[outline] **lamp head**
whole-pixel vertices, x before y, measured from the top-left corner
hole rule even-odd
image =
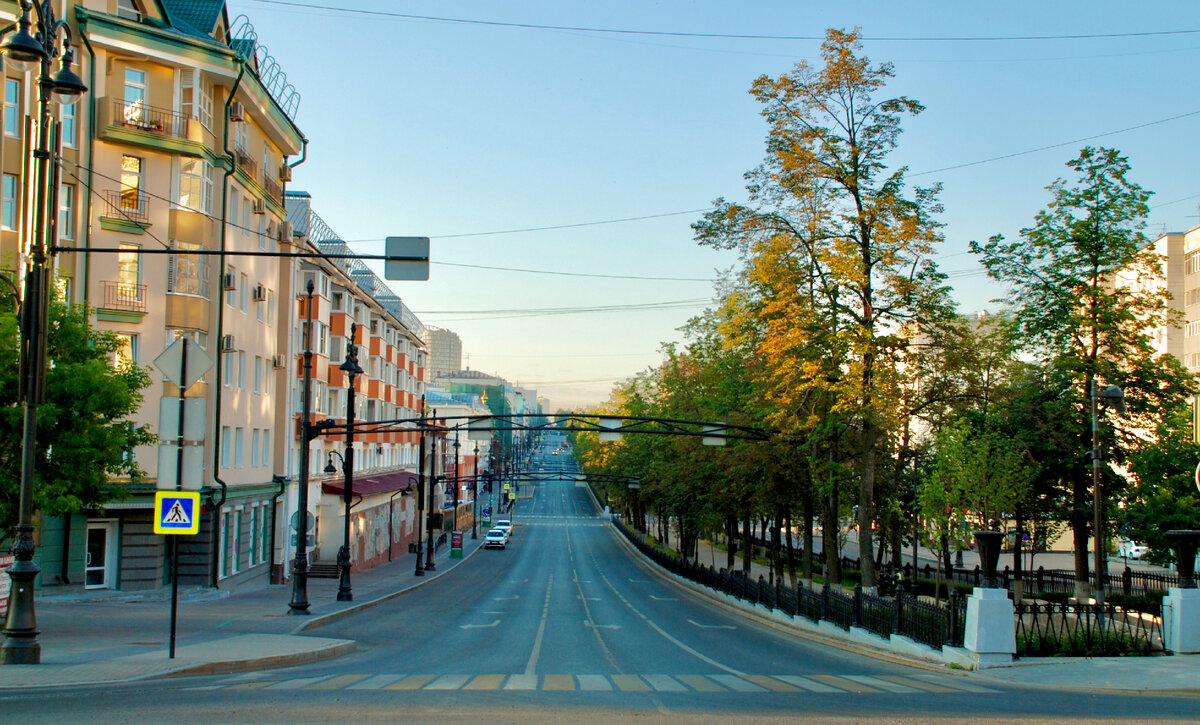
[[[29,14],[32,4],[23,1],[23,11],[18,23],[18,30],[0,43],[0,51],[14,68],[22,72],[30,71],[39,63],[49,59],[49,55],[45,47],[30,32],[31,23]]]
[[[1124,398],[1124,391],[1118,386],[1114,385],[1110,385],[1100,392],[1098,396],[1101,400],[1109,401],[1109,404],[1115,407],[1118,412],[1124,414],[1127,410]]]
[[[331,474],[336,473],[336,469],[332,462],[332,453],[327,455],[327,464],[323,470],[326,474]]]
[[[82,80],[72,69],[72,65],[74,57],[74,51],[68,46],[63,55],[59,72],[52,78],[54,86],[52,94],[56,101],[62,105],[70,105],[76,102],[88,89]]]

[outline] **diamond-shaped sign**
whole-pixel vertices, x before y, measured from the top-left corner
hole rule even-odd
[[[176,386],[185,389],[189,387],[215,365],[215,361],[204,352],[196,342],[184,336],[178,338],[165,349],[154,361],[154,365]]]

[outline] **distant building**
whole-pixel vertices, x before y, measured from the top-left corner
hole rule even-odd
[[[462,347],[461,340],[457,333],[447,329],[430,327],[425,330],[424,339],[429,355],[429,371],[433,380],[451,376],[462,371]]]

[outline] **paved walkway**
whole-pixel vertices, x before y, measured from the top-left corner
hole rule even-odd
[[[336,602],[337,579],[309,579],[310,615],[289,616],[290,584],[237,594],[203,588],[180,593],[176,659],[168,659],[169,591],[141,595],[110,592],[38,598],[37,611],[43,664],[26,666],[0,666],[0,693],[11,689],[125,682],[173,675],[212,674],[289,666],[341,656],[355,650],[355,642],[312,636],[305,631],[396,597],[437,577],[451,575],[462,560],[450,560],[447,547],[438,552],[436,571],[414,577],[415,559],[411,554],[352,576],[354,602]],[[1200,694],[1200,655],[1174,657],[1023,660],[1011,667],[989,669],[971,676],[990,683],[1093,690]],[[483,539],[465,537],[464,559],[476,553]],[[701,555],[723,561],[723,552],[703,550]]]
[[[292,584],[270,586],[260,590],[233,594],[214,589],[181,589],[177,617],[176,658],[169,659],[170,590],[139,593],[108,591],[37,598],[36,608],[42,651],[41,665],[0,666],[0,689],[122,682],[173,675],[210,674],[289,666],[342,656],[355,650],[355,641],[309,636],[305,631],[379,604],[453,571],[457,565],[478,551],[484,539],[482,529],[476,541],[466,531],[463,559],[451,559],[449,547],[444,545],[435,555],[436,570],[415,577],[415,555],[410,554],[351,576],[353,602],[337,602],[338,579],[309,578],[307,589],[309,615],[289,615]]]

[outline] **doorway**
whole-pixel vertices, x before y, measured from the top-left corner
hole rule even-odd
[[[116,552],[116,521],[89,521],[87,525],[86,553],[85,558],[85,589],[105,589],[114,588]]]

